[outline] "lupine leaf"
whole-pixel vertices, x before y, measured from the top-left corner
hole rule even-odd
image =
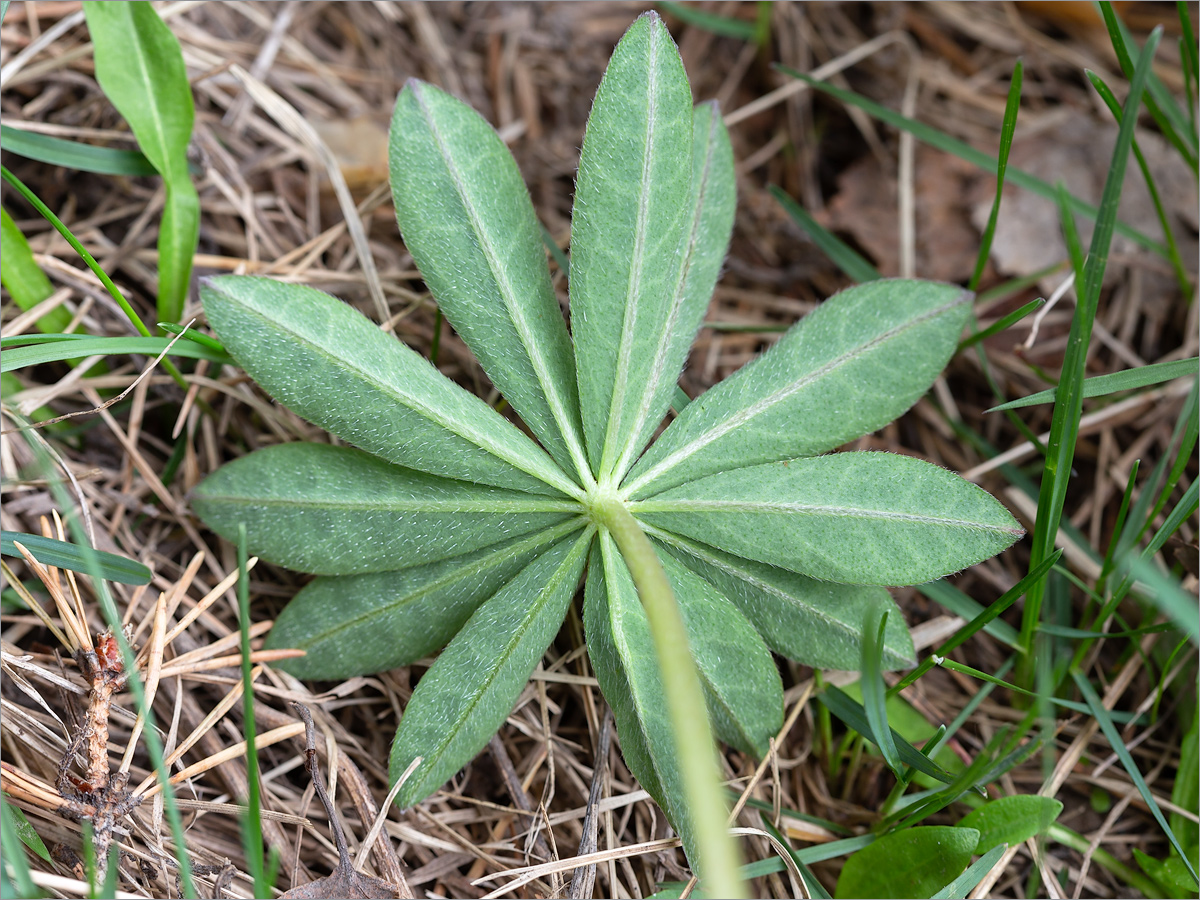
[[[478,398],[455,385],[415,351],[378,329],[364,316],[332,296],[306,286],[246,276],[223,276],[208,280],[200,291],[209,321],[231,355],[270,394],[293,411],[355,445],[393,463],[452,478],[526,490],[547,491],[546,485],[569,485],[567,478],[532,442]]]
[[[777,345],[690,404],[638,462],[624,485],[630,497],[642,498],[712,473],[744,466],[823,453],[890,422],[907,410],[929,387],[953,353],[967,315],[972,295],[953,285],[918,281],[878,280],[852,288],[827,300],[790,330]]]
[[[298,648],[307,651],[304,657],[275,664],[297,677],[313,679],[344,679],[410,664],[441,649],[461,629],[475,609],[552,544],[583,525],[583,520],[570,520],[560,525],[465,555],[409,569],[361,575],[318,577],[302,589],[278,617],[267,639],[267,648]]]
[[[397,795],[396,803],[405,809],[432,793],[480,751],[509,714],[536,665],[559,630],[580,577],[593,532],[591,528],[578,538],[567,538],[532,563],[498,593],[480,606],[419,682],[405,710],[391,751],[390,774],[395,781],[417,756],[424,759]]]
[[[213,530],[230,540],[236,538],[239,522],[246,525],[251,553],[299,571],[330,575],[360,574],[400,569],[463,554],[509,538],[559,524],[578,511],[577,503],[440,478],[395,466],[352,448],[310,443],[294,443],[262,449],[225,465],[195,488],[193,507]]]
[[[681,261],[679,250],[687,225],[690,190],[693,110],[689,85],[677,49],[661,19],[648,13],[633,23],[614,51],[592,106],[584,138],[574,201],[569,287],[581,406],[589,459],[602,480],[615,467],[647,381],[639,366],[653,359],[668,323]]]
[[[666,544],[672,554],[699,575],[718,587],[748,618],[773,651],[811,667],[853,670],[858,666],[861,655],[863,613],[876,603],[887,602],[891,611],[884,640],[882,664],[887,671],[914,665],[917,656],[901,613],[884,587],[840,584],[815,579],[722,552],[655,529],[651,533]]]
[[[687,631],[689,645],[699,671],[714,732],[720,740],[756,758],[765,758],[769,749],[769,739],[777,734],[783,723],[783,691],[779,673],[768,649],[751,624],[732,602],[711,584],[668,555],[659,554],[673,588]]]
[[[472,108],[435,87],[413,79],[399,95],[392,122],[389,156],[393,199],[402,235],[439,307],[474,352],[490,378],[554,458],[568,472],[584,462],[573,351],[549,275],[538,224],[529,195],[511,154],[491,126]]]
[[[624,444],[615,467],[614,480],[619,481],[645,446],[664,417],[673,398],[686,358],[710,301],[730,237],[736,201],[736,189],[732,148],[716,103],[697,105],[693,115],[692,191],[687,224],[681,251],[683,255],[669,316],[658,333],[653,355],[637,366],[639,375],[631,387],[630,401],[636,400],[636,409],[622,425]]]
[[[631,506],[640,519],[723,550],[821,579],[846,583],[892,585],[918,584],[966,568],[1005,549],[1024,533],[1004,507],[982,489],[937,466],[899,454],[852,452],[737,469],[691,482]]]

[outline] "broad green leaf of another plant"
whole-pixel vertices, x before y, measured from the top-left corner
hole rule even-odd
[[[179,321],[187,295],[199,231],[199,198],[188,169],[187,151],[194,122],[193,100],[180,45],[148,0],[89,2],[83,7],[94,45],[96,78],[109,100],[129,123],[144,155],[164,179],[165,199],[158,240],[158,317],[169,322]]]
[[[974,853],[983,854],[1002,844],[1015,845],[1044,832],[1062,812],[1063,804],[1056,799],[1037,795],[1011,795],[987,802],[967,815],[958,823],[958,827],[976,829],[979,833],[979,841]]]
[[[419,683],[401,721],[391,753],[391,771],[404,771],[418,755],[423,760],[397,796],[397,803],[407,808],[439,787],[482,749],[508,715],[536,665],[558,631],[578,583],[593,532],[590,528],[581,537],[565,539],[531,564],[477,610]]]
[[[7,211],[0,206],[0,280],[22,311],[30,309],[53,294],[53,286],[46,274],[34,260],[28,242]],[[68,310],[61,306],[38,319],[37,328],[44,332],[61,332],[66,330],[72,318]]]
[[[965,870],[979,841],[979,833],[973,829],[942,826],[923,826],[905,829],[883,836],[848,858],[839,877],[834,895],[837,899],[890,897],[899,898],[926,898]]]

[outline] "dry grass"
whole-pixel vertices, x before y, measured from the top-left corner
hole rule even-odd
[[[587,110],[611,48],[642,4],[178,2],[160,7],[183,46],[198,106],[194,147],[203,212],[197,273],[253,272],[311,284],[341,296],[422,352],[433,342],[434,307],[398,235],[386,192],[386,126],[394,98],[407,76],[423,77],[466,99],[498,127],[516,156],[544,224],[566,245],[572,183]],[[765,51],[670,21],[698,98],[720,98],[739,160],[739,207],[730,257],[707,319],[762,326],[790,324],[846,282],[765,192],[776,183],[872,253],[885,273],[964,278],[978,246],[970,206],[989,192],[988,179],[921,148],[909,165],[894,132],[822,100],[771,70],[770,62],[826,73],[979,147],[994,148],[1013,59],[1024,56],[1027,89],[1017,133],[1052,146],[1064,111],[1095,112],[1080,70],[1116,71],[1102,32],[1017,5],[776,4],[771,11],[773,43]],[[51,440],[91,517],[96,547],[143,561],[156,573],[148,591],[112,586],[143,658],[202,890],[211,896],[250,896],[238,828],[239,799],[246,793],[232,552],[188,513],[187,492],[224,461],[270,443],[328,438],[267,398],[236,371],[213,372],[199,364],[187,395],[155,371],[124,400]],[[648,896],[660,882],[688,877],[662,815],[624,768],[584,653],[580,619],[574,611],[496,740],[449,785],[414,811],[390,810],[362,868],[424,896],[563,896],[584,862],[594,863],[595,896]],[[318,753],[355,854],[386,796],[389,739],[424,664],[336,684],[301,684],[263,660],[255,681],[266,842],[282,850],[281,889],[330,873],[337,860],[328,822],[305,772],[303,729],[290,703],[304,702],[316,717]],[[81,579],[76,645],[58,648],[40,619],[20,611],[3,615],[3,786],[54,851],[51,864],[32,859],[43,884],[60,897],[81,895],[80,808],[106,799],[59,777],[91,688],[70,654],[103,627],[86,579]],[[3,120],[60,136],[130,147],[129,134],[95,85],[87,33],[75,2],[13,3],[3,24]],[[763,765],[728,750],[724,763],[734,788],[768,804],[824,817],[855,831],[869,828],[891,783],[873,755],[844,760],[833,776],[816,729],[812,670],[784,663],[789,722]],[[111,179],[9,159],[5,162],[57,212],[147,316],[153,307],[160,189],[154,179]],[[1058,768],[1045,774],[1037,756],[1001,780],[999,792],[1051,793],[1067,804],[1061,822],[1124,861],[1135,845],[1160,856],[1166,844],[1091,718],[1071,714],[1057,721]],[[1197,353],[1196,303],[1185,302],[1159,259],[1128,250],[1112,265],[1089,374]],[[1132,462],[1163,453],[1183,395],[1168,389],[1103,411],[1083,431],[1067,513],[1093,546],[1105,546]],[[981,415],[994,401],[975,358],[965,353],[910,415],[859,445],[919,454],[978,480],[1029,516],[995,469],[954,436],[933,401],[1020,459],[1032,452],[1004,417]],[[114,819],[122,892],[155,897],[179,895],[173,848],[126,693],[113,696],[104,758],[145,800]],[[1082,854],[1055,844],[1044,854],[1019,846],[987,890],[990,896],[1126,896],[1131,889]],[[128,325],[86,268],[28,207],[6,193],[5,200],[68,307],[92,334],[128,334]],[[1050,310],[1028,349],[1026,323],[987,342],[986,352],[1009,397],[1042,388],[1026,362],[1052,369],[1061,358],[1071,307]],[[105,391],[127,387],[145,363],[124,362],[87,381],[62,368],[42,367],[6,405],[27,410],[47,403],[56,414],[99,407]],[[38,532],[56,507],[23,433],[3,437],[4,529]],[[773,340],[772,332],[703,330],[682,385],[693,396],[735,370]],[[1145,711],[1157,697],[1142,657],[1106,642],[1088,663],[1108,707]],[[1174,715],[1124,735],[1163,806],[1168,802],[1179,744]],[[905,694],[932,723],[951,721],[979,690],[979,682],[936,669]],[[985,604],[1025,574],[1025,552],[1019,547],[958,577],[956,586]],[[257,638],[302,582],[296,574],[259,563],[250,576]],[[951,746],[967,759],[1017,716],[1003,691],[980,704]],[[896,593],[922,648],[935,644],[961,623],[909,588]],[[437,364],[454,379],[494,401],[494,392],[467,349],[445,328]],[[995,671],[1002,647],[974,638],[959,658],[978,669]],[[794,845],[826,841],[831,833],[784,818]],[[793,896],[786,872],[756,882],[763,896]],[[1032,290],[977,312],[985,322],[1035,296]],[[4,335],[34,327],[5,298]],[[776,853],[762,835],[743,841],[750,860]],[[165,487],[158,477],[176,447],[183,455],[177,477]],[[1022,416],[1036,433],[1049,427],[1049,406]],[[1170,22],[1171,7],[1153,3],[1139,13]],[[870,179],[872,206],[851,190],[857,178]],[[1101,788],[1113,803],[1103,815],[1088,801]],[[751,8],[713,2],[714,12],[747,16]],[[832,887],[839,860],[814,869]],[[758,811],[745,809],[738,824],[758,828]],[[202,313],[194,294],[184,321]],[[1013,272],[990,271],[984,287]]]

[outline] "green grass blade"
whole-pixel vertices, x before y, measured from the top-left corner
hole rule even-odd
[[[1010,83],[1002,125],[998,155],[996,192],[985,229],[982,234],[980,246],[974,271],[967,287],[973,291],[977,288],[987,262],[995,234],[1007,167],[1018,115],[1023,77],[1023,62],[1018,60],[1014,68]]]
[[[1196,375],[1200,364],[1200,358],[1194,357],[1183,360],[1170,361],[1083,379],[1082,398],[1086,399],[1146,387],[1184,377]],[[988,409],[988,413],[1055,402],[1057,389],[1050,389]]]
[[[29,244],[6,210],[0,206],[0,280],[20,309],[29,310],[53,294],[53,286],[46,274],[34,260]],[[54,310],[40,317],[37,322],[38,329],[43,332],[60,332],[66,329],[72,318],[68,310],[60,306]]]
[[[141,151],[97,146],[6,126],[0,133],[0,149],[30,159],[56,166],[99,174],[130,176],[153,176],[158,174],[157,170]]]
[[[1162,829],[1174,849],[1182,858],[1193,879],[1197,879],[1197,873],[1162,812],[1153,794],[1146,783],[1126,745],[1097,693],[1082,672],[1073,668],[1070,673],[1096,720],[1151,813]]]
[[[816,79],[785,66],[776,67],[785,74],[803,80],[815,89],[861,109],[881,121],[912,134],[924,143],[959,157],[987,172],[995,172],[998,168],[998,159],[921,122],[903,116],[859,94]],[[1052,201],[1055,196],[1054,186],[1019,168],[1009,167],[1006,177],[1009,182]],[[1134,228],[1118,222],[1115,229],[1142,246],[1165,257],[1166,249],[1156,241]],[[1094,220],[1100,212],[1097,208],[1072,195],[1070,202],[1072,209]]]
[[[0,371],[8,372],[49,362],[77,359],[95,355],[107,356],[131,354],[155,357],[166,351],[168,355],[207,360],[228,364],[232,362],[229,356],[198,343],[180,340],[171,345],[172,338],[152,337],[93,337],[85,335],[61,335],[51,341],[39,342],[26,342],[25,346],[5,349],[0,358]]]
[[[1184,112],[1179,108],[1167,88],[1151,70],[1147,77],[1145,106],[1164,136],[1178,151],[1195,174],[1198,168],[1197,138]],[[1137,50],[1132,36],[1119,18],[1110,2],[1100,2],[1100,8],[1114,50],[1125,77],[1132,82],[1136,74],[1131,50]]]
[[[1008,849],[1007,845],[1003,844],[993,848],[982,856],[961,874],[945,886],[931,895],[931,900],[963,900],[982,880]]]
[[[787,838],[772,823],[765,812],[760,811],[760,819],[765,830],[774,837],[779,844],[786,848],[799,870],[809,897],[815,900],[832,900],[831,896],[791,846]]]
[[[1082,386],[1093,323],[1096,316],[1102,279],[1116,223],[1116,215],[1132,140],[1137,110],[1141,102],[1153,57],[1162,33],[1158,28],[1152,35],[1141,55],[1131,86],[1105,186],[1081,286],[1076,284],[1079,301],[1073,318],[1052,420],[1033,536],[1030,567],[1036,566],[1053,551],[1071,471],[1082,408]],[[1040,582],[1028,593],[1022,621],[1021,647],[1025,655],[1021,680],[1028,683],[1033,661],[1033,644],[1041,613],[1044,585]]]
[[[840,269],[857,284],[879,279],[883,276],[868,260],[822,225],[805,209],[778,186],[770,185],[768,189],[792,219],[834,263]]]
[[[124,584],[148,584],[152,576],[151,570],[140,563],[115,554],[93,550],[94,557],[85,555],[77,545],[43,536],[4,530],[0,539],[0,551],[5,555],[21,557],[13,542],[19,542],[42,564],[86,573],[89,560],[94,558],[102,578]]]
[[[6,875],[11,872],[12,884],[21,898],[32,898],[40,895],[30,876],[29,864],[19,837],[19,827],[14,813],[15,807],[11,806],[5,795],[0,794],[0,814],[3,818],[3,826],[0,830],[0,846],[3,850],[3,869]]]
[[[1136,139],[1133,140],[1132,151],[1140,169],[1162,229],[1168,252],[1168,256],[1184,296],[1190,298],[1192,292],[1190,280],[1180,255],[1178,246],[1160,195],[1157,184],[1149,165]],[[1087,76],[1119,125],[1122,115],[1120,105],[1112,91],[1100,77],[1091,71],[1086,71]]]
[[[671,0],[663,0],[655,5],[661,9],[688,24],[717,35],[755,42],[759,40],[759,30],[756,23],[740,19],[718,15],[688,4]]]
[[[956,353],[969,348],[996,334],[1003,332],[1033,312],[1046,304],[1045,298],[1038,298],[1025,304],[1016,310],[1005,315],[987,327],[962,340],[959,344]]]
[[[1073,212],[1070,207],[1069,194],[1063,182],[1059,181],[1055,185],[1055,197],[1059,210],[1059,219],[1064,241],[1068,251],[1068,256],[1076,279],[1075,284],[1078,292],[1084,280],[1085,256]]]
[[[861,664],[861,684],[864,708],[878,747],[886,763],[898,779],[902,776],[902,768],[888,721],[886,706],[887,689],[882,676],[882,648],[889,610],[880,605],[868,611],[864,619]]]
[[[199,197],[190,176],[187,155],[194,119],[193,99],[180,44],[149,2],[85,2],[84,11],[94,45],[96,79],[108,98],[129,124],[143,153],[163,178],[166,199],[159,228],[158,318],[177,323],[186,300],[199,231]]]

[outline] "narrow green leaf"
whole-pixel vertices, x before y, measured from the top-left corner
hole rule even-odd
[[[976,264],[968,286],[973,292],[978,286],[989,256],[995,233],[1002,197],[1009,156],[1014,135],[1017,117],[1019,111],[1021,90],[1023,78],[1023,62],[1018,60],[1013,70],[1002,124],[996,172],[997,182],[994,198],[987,222],[982,234]]]
[[[577,495],[581,493],[538,447],[481,400],[453,383],[421,356],[371,323],[365,316],[331,296],[310,287],[245,276],[223,276],[206,281],[200,291],[210,323],[231,355],[273,397],[300,415],[348,441],[388,461],[446,477],[525,490],[547,492],[546,484]]]
[[[971,812],[958,822],[958,827],[976,829],[979,833],[979,842],[974,851],[977,855],[988,853],[998,846],[1018,844],[1045,832],[1063,811],[1063,804],[1058,799],[1037,795],[1009,795],[986,803]]]
[[[577,587],[594,530],[589,528],[580,538],[567,538],[528,566],[502,590],[479,607],[418,684],[402,717],[390,755],[390,776],[394,782],[417,756],[424,759],[398,793],[396,804],[407,809],[433,792],[479,752],[508,716],[535,667],[559,629]]]
[[[972,622],[988,610],[957,588],[943,580],[936,580],[919,585],[917,590],[932,600],[940,604],[950,611]],[[994,619],[983,626],[983,632],[1009,647],[1017,647],[1019,640],[1018,631],[1002,619]],[[1051,567],[1043,562],[1042,574]],[[1015,595],[1012,600],[1018,599]]]
[[[612,472],[613,481],[619,483],[653,435],[671,404],[684,364],[710,300],[729,243],[736,202],[736,186],[732,148],[716,103],[697,105],[694,114],[690,213],[681,248],[682,259],[668,318],[659,324],[653,354],[638,363],[639,372],[629,390],[629,412],[618,426],[626,436],[621,452]]]
[[[857,584],[904,585],[922,583],[960,570],[999,553],[1022,535],[1024,531],[1001,504],[980,488],[943,469],[917,459],[889,453],[849,452],[744,468],[709,476],[631,505],[638,517],[660,528],[676,532],[729,552],[824,580]]]
[[[307,651],[305,657],[275,664],[299,678],[341,680],[410,664],[441,649],[458,632],[480,604],[495,593],[552,544],[584,526],[582,520],[570,520],[560,525],[465,555],[400,571],[351,576],[318,577],[302,589],[278,617],[267,640],[267,649],[298,648]]]
[[[111,581],[126,584],[148,584],[153,574],[145,565],[112,553],[94,550],[85,556],[77,545],[37,535],[4,530],[0,539],[0,551],[5,555],[22,558],[13,543],[19,541],[41,564],[87,573],[89,562],[94,559],[101,577]]]
[[[713,14],[690,4],[668,0],[663,0],[656,5],[675,16],[685,23],[722,36],[731,37],[746,41],[756,41],[758,29],[755,23],[740,19]]]
[[[264,448],[223,466],[194,489],[193,508],[212,530],[232,541],[241,522],[246,525],[253,554],[299,571],[333,576],[395,570],[452,557],[516,536],[560,524],[579,510],[577,503],[440,478],[395,466],[355,449],[322,444],[296,443]]]
[[[655,661],[655,650],[649,624],[630,575],[611,537],[602,531],[589,563],[584,605],[584,623],[589,655],[602,692],[612,708],[624,759],[641,786],[656,800],[680,835],[690,860],[698,850],[688,827],[685,788],[662,679]]]
[[[0,371],[7,372],[55,361],[78,359],[94,355],[108,356],[132,354],[156,357],[171,345],[172,338],[140,337],[94,337],[87,335],[46,335],[54,340],[35,343],[31,341],[25,346],[5,350],[0,357]],[[209,360],[220,363],[231,363],[230,356],[195,342],[180,339],[171,346],[167,355]]]
[[[42,269],[34,260],[28,242],[7,211],[0,206],[0,280],[20,309],[29,310],[53,294],[53,285]],[[63,332],[70,323],[72,316],[66,308],[60,307],[38,319],[37,326],[41,332]],[[2,133],[7,134],[9,129],[4,129]]]
[[[131,176],[152,176],[159,173],[142,152],[138,151],[92,145],[29,131],[7,125],[0,132],[0,148],[7,152],[52,165],[99,174]]]
[[[868,720],[864,707],[836,687],[830,686],[818,695],[820,702],[850,728],[878,746],[873,730]],[[906,740],[892,728],[891,734],[901,761],[906,765],[945,784],[953,784],[957,778],[940,766]],[[817,860],[805,860],[811,862]]]
[[[23,844],[33,851],[47,863],[51,862],[51,856],[42,839],[33,827],[24,813],[19,807],[6,803],[6,813],[11,816],[17,836]]]
[[[39,896],[39,891],[31,879],[29,863],[19,840],[19,828],[15,813],[20,812],[10,801],[6,795],[0,794],[0,844],[3,850],[3,863],[0,863],[0,873],[3,877],[5,888],[13,892],[4,895],[26,898]],[[9,878],[10,869],[12,874],[10,883]]]
[[[956,353],[975,345],[993,335],[1003,332],[1036,310],[1045,305],[1046,301],[1044,298],[1036,298],[997,320],[987,327],[960,341]]]
[[[931,895],[931,900],[964,900],[993,868],[1008,849],[1007,845],[999,845],[986,853],[956,878]]]
[[[752,623],[771,649],[783,656],[812,667],[852,670],[860,665],[863,615],[868,607],[887,602],[891,611],[883,645],[882,664],[887,671],[911,666],[917,659],[912,641],[900,611],[884,587],[848,585],[817,580],[782,569],[727,554],[657,529],[649,530],[677,559],[722,591]]]
[[[186,300],[199,231],[199,198],[188,170],[187,152],[194,120],[193,98],[179,43],[149,2],[110,1],[85,3],[84,10],[94,47],[96,77],[107,97],[129,123],[143,153],[162,176],[166,194],[158,241],[159,263],[158,318],[177,323]]]
[[[1175,834],[1168,823],[1121,736],[1095,690],[1082,672],[1073,668],[1071,675],[1096,720],[1151,813],[1166,835],[1171,845],[1183,860],[1193,881],[1197,882],[1197,874]]]
[[[834,97],[842,102],[863,110],[874,118],[914,135],[917,139],[933,147],[958,157],[989,173],[997,171],[998,159],[933,127],[902,115],[852,91],[824,82],[780,64],[778,69],[791,77],[803,80],[816,90]],[[1008,182],[1051,201],[1055,200],[1055,188],[1049,183],[1021,169],[1009,167],[1005,176]],[[1165,247],[1136,229],[1117,221],[1116,230],[1145,248],[1165,257]],[[1072,209],[1094,221],[1100,210],[1071,194],[1070,203]]]
[[[574,200],[569,291],[581,407],[589,460],[603,479],[615,466],[646,381],[641,361],[654,359],[674,298],[689,210],[693,113],[690,88],[677,49],[658,15],[651,12],[637,18],[615,49],[593,103],[584,137]]]
[[[881,279],[882,275],[868,260],[822,225],[798,203],[777,185],[769,185],[768,189],[792,219],[830,259],[839,269],[856,283],[860,283]]]
[[[626,496],[641,498],[709,474],[750,465],[822,453],[893,421],[914,404],[933,382],[953,353],[970,309],[971,294],[956,286],[922,281],[878,280],[852,288],[829,299],[797,324],[773,348],[694,401],[679,416],[634,467],[622,490]]]
[[[885,762],[898,779],[902,775],[902,768],[889,724],[886,707],[887,689],[882,677],[882,648],[889,612],[883,603],[867,610],[864,618],[861,662],[861,685],[864,709],[877,741],[877,746]]]
[[[389,155],[391,188],[397,219],[406,244],[440,308],[479,359],[488,376],[564,470],[586,471],[572,348],[564,320],[553,289],[531,200],[512,155],[491,126],[469,106],[431,85],[412,79],[399,94],[392,120]]]
[[[770,652],[749,621],[730,600],[709,582],[699,577],[668,554],[660,554],[660,559],[672,585],[687,632],[688,644],[699,672],[713,729],[719,739],[753,757],[765,758],[769,750],[769,739],[776,736],[783,724],[783,690],[778,670]]]
[[[979,836],[973,829],[944,826],[921,826],[907,829],[882,836],[847,859],[840,875],[834,895],[837,899],[886,897],[901,898],[926,898],[965,870],[970,861]]]

